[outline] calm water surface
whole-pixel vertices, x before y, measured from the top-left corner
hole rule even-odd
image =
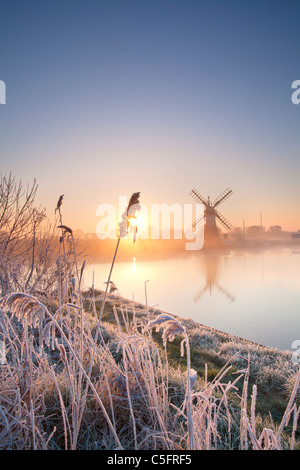
[[[116,262],[111,280],[117,285],[121,296],[145,303],[145,281],[149,280],[147,287],[148,304],[168,312],[215,328],[268,346],[291,350],[293,340],[300,340],[300,248],[278,248],[255,251],[229,251],[209,253],[200,252],[166,260],[141,262],[137,259],[126,262]],[[109,273],[110,264],[93,264],[85,275],[85,284],[91,286],[93,271],[95,279],[95,287],[103,289]]]

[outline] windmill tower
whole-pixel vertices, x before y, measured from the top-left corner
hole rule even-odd
[[[210,201],[210,197],[208,196],[207,200],[201,196],[201,194],[194,188],[189,194],[195,199],[197,203],[202,203],[205,207],[204,211],[204,215],[195,220],[192,225],[193,228],[197,228],[195,227],[204,220],[205,221],[204,232],[204,248],[218,248],[223,245],[216,222],[217,218],[227,230],[231,230],[232,226],[225,218],[216,208],[227,199],[232,195],[233,191],[228,188],[222,193],[212,202]]]

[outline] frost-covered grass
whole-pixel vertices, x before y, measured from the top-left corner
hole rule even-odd
[[[6,363],[1,366],[0,383],[0,449],[164,449],[169,450],[192,449],[284,449],[297,447],[297,422],[299,411],[297,400],[298,376],[293,367],[285,368],[289,361],[288,355],[271,350],[263,357],[261,347],[231,340],[197,325],[160,312],[149,312],[143,307],[109,295],[97,342],[95,338],[98,321],[94,314],[81,306],[69,303],[63,307],[49,308],[40,299],[24,294],[11,294],[1,299],[0,322],[1,339],[6,344]],[[286,401],[286,410],[280,422],[274,422],[255,411],[262,383],[265,388],[270,387],[291,396]],[[214,379],[209,379],[209,368],[203,364],[205,374],[197,373],[193,362],[193,351],[210,350],[213,344],[225,365],[217,369]],[[185,362],[180,364],[167,356],[172,340],[180,343]],[[261,373],[256,373],[257,384],[251,378],[251,355],[261,366]],[[161,340],[162,335],[165,340],[164,346]],[[250,355],[250,366],[246,354]],[[156,334],[154,328],[161,328]]]
[[[198,324],[193,321],[180,318],[181,323],[185,326],[189,337],[191,352],[191,365],[203,378],[205,371],[210,379],[214,378],[222,367],[228,362],[230,362],[232,372],[245,369],[249,370],[249,381],[251,385],[256,384],[258,390],[257,407],[262,414],[268,416],[270,412],[274,413],[274,420],[280,421],[296,380],[299,366],[292,362],[292,351],[283,351],[258,344],[203,325]],[[184,364],[185,362],[180,356],[179,345],[176,340],[168,348],[170,360]],[[146,307],[135,303],[135,315],[137,318],[146,316]],[[298,404],[300,401],[300,388],[295,396]],[[164,312],[154,311],[156,315]],[[229,373],[228,381],[232,378]],[[124,298],[122,302],[127,302]]]

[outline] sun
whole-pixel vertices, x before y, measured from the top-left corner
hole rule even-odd
[[[134,216],[131,216],[129,219],[129,225],[133,228],[138,227],[139,221],[138,222],[138,217]]]

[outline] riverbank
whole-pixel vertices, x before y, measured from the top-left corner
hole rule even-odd
[[[104,322],[115,324],[116,320],[114,309],[126,311],[130,321],[133,315],[140,323],[141,327],[145,326],[147,322],[153,320],[160,315],[170,315],[181,323],[186,329],[189,338],[191,350],[191,366],[198,374],[201,379],[214,380],[226,364],[230,364],[231,372],[227,377],[227,381],[233,380],[240,371],[249,370],[249,383],[251,387],[256,386],[258,397],[257,405],[260,412],[266,416],[270,413],[275,421],[280,421],[294,386],[300,364],[295,363],[292,351],[283,351],[263,345],[216,329],[196,322],[191,319],[186,319],[156,308],[150,308],[141,303],[114,295],[109,295],[106,301],[106,306],[103,317]],[[167,349],[169,358],[173,366],[186,367],[186,360],[180,356],[180,339],[175,338],[173,342],[168,344]],[[96,291],[95,304],[98,311],[102,302],[104,292]],[[157,332],[154,336],[158,344],[162,345],[161,334]],[[298,390],[297,399],[300,400],[300,390]],[[121,314],[119,321],[124,325]]]
[[[261,346],[193,322],[118,296],[108,295],[100,323],[99,313],[102,309],[104,292],[90,289],[65,303],[41,293],[36,297],[26,293],[14,292],[0,299],[0,339],[5,346],[5,357],[0,366],[0,404],[2,412],[0,419],[0,449],[89,450],[201,450],[300,449],[297,421],[299,413],[299,374],[296,366],[292,366],[290,354]]]

